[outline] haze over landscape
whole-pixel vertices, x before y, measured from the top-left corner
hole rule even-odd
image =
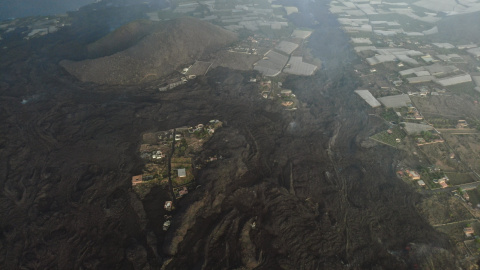
[[[51,0],[4,0],[0,2],[0,19],[4,19],[24,17],[30,16],[45,15],[53,15],[66,12],[75,10],[81,7],[91,3],[95,2],[95,0],[71,0],[67,1]]]
[[[379,0],[176,0],[32,1],[0,1],[0,269],[479,269],[480,255],[480,0]]]

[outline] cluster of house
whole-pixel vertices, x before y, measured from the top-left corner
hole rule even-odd
[[[157,139],[164,144],[163,147],[168,147],[170,141],[181,141],[187,133],[206,132],[211,135],[215,132],[215,129],[222,126],[222,122],[218,120],[214,119],[205,124],[201,124],[191,127],[181,127],[176,129],[175,135],[173,130],[164,131],[155,133],[153,138]],[[175,169],[172,170],[172,180],[176,186],[172,189],[175,199],[179,199],[188,194],[189,192],[187,185],[190,183],[191,175],[190,176],[191,171],[186,169],[191,163],[191,158],[181,157],[172,158],[172,164],[175,164]],[[166,156],[160,149],[162,145],[156,145],[142,144],[140,151],[142,153],[142,157],[153,161],[162,159]],[[152,174],[141,174],[132,176],[132,186],[142,185],[155,178]],[[164,209],[169,212],[174,210],[174,201],[166,201],[164,204]],[[166,216],[163,228],[166,232],[171,225],[171,216]],[[213,156],[208,159],[209,162],[217,160],[217,156]],[[163,179],[160,184],[168,182],[167,179]],[[150,163],[146,166],[152,165],[156,166],[155,162]],[[152,140],[152,136],[150,135],[150,140]],[[173,175],[175,171],[177,175]],[[154,170],[158,167],[153,167]]]
[[[188,190],[187,187],[183,186],[185,187],[174,189],[174,192],[177,199],[181,198],[182,197],[187,194],[188,194]],[[164,209],[169,212],[175,210],[174,202],[172,201],[165,201],[164,204]],[[166,215],[165,216],[166,221],[163,224],[163,230],[166,231],[168,230],[171,225],[171,220],[172,216]]]
[[[186,195],[187,193],[188,195],[188,188],[185,186],[184,186],[180,188],[174,188],[173,190],[176,198],[178,199]],[[184,175],[183,177],[185,177]]]
[[[24,39],[29,39],[44,36],[56,32],[60,29],[66,26],[70,25],[68,16],[67,14],[53,17],[30,17],[25,20],[21,19],[17,19],[9,21],[5,21],[4,23],[0,24],[0,40],[2,40],[1,35],[10,33],[19,29],[22,29],[22,34]]]
[[[187,126],[176,128],[175,136],[173,136],[173,129],[159,134],[158,137],[159,140],[163,140],[165,144],[170,138],[170,140],[174,139],[176,141],[181,141],[184,137],[184,132],[188,132],[189,134],[193,134],[197,132],[201,132],[205,131],[211,135],[216,131],[214,130],[222,126],[222,122],[218,120],[214,119],[209,121],[209,123],[205,125],[201,123],[195,126],[187,127]],[[152,153],[152,158],[155,159],[153,155],[157,155],[158,159],[166,157],[161,151],[156,150]]]
[[[417,181],[417,183],[419,186],[423,186],[427,185],[425,183],[421,178],[419,173],[413,170],[407,170],[405,171],[408,176],[411,180]],[[400,171],[401,176],[404,173]]]
[[[215,128],[214,125],[220,122],[217,120],[212,120],[208,123],[212,124],[206,126],[202,124],[199,124],[194,127],[189,127],[188,130],[189,133],[201,132],[205,130],[211,135],[212,134],[215,132]]]
[[[418,186],[426,186],[425,182],[422,180],[420,175],[417,171],[408,169],[404,171],[402,170],[397,171],[397,174],[399,177],[408,176],[410,180],[417,181]],[[446,182],[450,179],[446,176],[443,177],[439,179],[434,179],[433,182],[440,185],[443,189],[444,188],[448,187],[448,184]]]
[[[437,138],[430,142],[427,142],[424,138],[420,137],[419,137],[415,140],[417,141],[417,145],[420,146],[428,144],[437,143],[441,143],[446,142],[441,138]]]
[[[425,119],[424,118],[418,110],[418,109],[413,106],[413,105],[409,105],[411,106],[408,106],[408,111],[406,116],[405,119],[421,120]]]
[[[464,128],[468,128],[469,127],[467,122],[465,121],[467,120],[458,120],[456,127],[460,129]]]
[[[165,156],[166,155],[161,152],[163,151],[158,150],[156,152],[155,150],[152,154],[152,159],[158,160],[159,159],[163,159]]]
[[[478,1],[442,1],[440,5],[437,0],[426,0],[410,2],[389,2],[378,0],[365,1],[361,0],[336,0],[330,2],[330,12],[337,15],[346,32],[371,32],[377,35],[390,36],[401,34],[412,37],[430,35],[438,33],[438,27],[427,26],[438,22],[442,16],[447,15],[462,14],[475,12],[479,10],[480,4]],[[418,29],[412,29],[412,25],[402,25],[395,19],[401,16],[410,18],[414,21],[421,22],[420,24],[416,25]],[[369,20],[368,17],[373,15],[379,16],[386,15],[384,20]],[[419,7],[423,12],[418,12]],[[408,27],[408,31],[404,30]]]
[[[480,49],[479,44],[453,45],[449,43],[419,43],[414,38],[438,33],[438,28],[433,25],[441,19],[440,12],[449,13],[450,9],[446,10],[444,5],[439,5],[433,0],[424,0],[411,3],[404,2],[392,3],[381,1],[343,0],[336,0],[330,2],[330,11],[338,16],[338,20],[346,32],[352,35],[351,41],[354,45],[354,49],[368,64],[373,66],[383,63],[397,63],[398,67],[402,68],[406,65],[413,66],[400,71],[398,79],[388,79],[391,84],[383,85],[381,78],[376,75],[376,83],[383,89],[396,89],[391,86],[400,87],[404,81],[413,84],[428,83],[433,82],[439,87],[446,87],[473,82],[476,86],[475,90],[480,91],[480,75],[461,70],[454,65],[458,63],[468,63],[472,57],[480,60]],[[480,5],[479,1],[472,1],[465,6],[458,5],[451,1],[456,9],[455,13],[467,13],[474,12]],[[359,90],[358,94],[364,98],[373,108],[381,105],[365,90]],[[411,92],[408,94],[425,96],[430,92],[425,88],[421,87],[419,92]],[[418,7],[432,10],[432,12],[417,12]],[[415,114],[412,119],[421,120],[421,114]],[[405,15],[413,20],[398,20],[397,17],[405,18]],[[392,19],[377,20],[379,16]],[[400,33],[402,40],[393,37]],[[377,68],[371,68],[370,73],[376,72]],[[438,95],[438,90],[431,95]],[[455,53],[461,50],[465,53]],[[425,29],[429,24],[431,28]],[[379,47],[377,43],[384,44]],[[409,28],[409,32],[403,29]],[[425,23],[416,24],[420,21]],[[418,30],[411,30],[418,27]]]
[[[139,174],[141,175],[136,175],[132,176],[131,182],[133,187],[134,186],[144,184],[148,182],[149,181],[154,179],[154,176],[150,174]]]
[[[162,92],[170,90],[178,86],[186,83],[187,82],[187,78],[186,77],[182,77],[179,81],[176,81],[174,82],[158,88],[159,91]]]

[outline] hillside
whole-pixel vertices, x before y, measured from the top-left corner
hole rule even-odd
[[[107,56],[120,52],[129,48],[133,46],[138,43],[141,39],[156,31],[160,26],[159,24],[152,21],[144,20],[138,20],[129,23],[120,27],[106,36],[92,43],[87,46],[88,54],[89,58],[95,58]]]
[[[215,51],[235,41],[237,37],[234,33],[209,23],[192,18],[181,18],[165,22],[132,22],[88,46],[89,54],[98,57],[77,62],[66,60],[61,61],[60,65],[80,80],[86,82],[93,82],[101,84],[133,84],[152,79],[157,79],[193,62],[204,54]]]

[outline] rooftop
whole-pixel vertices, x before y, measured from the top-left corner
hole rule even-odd
[[[303,60],[301,56],[291,56],[291,57],[287,65],[284,69],[283,71],[286,73],[298,75],[303,75],[308,76],[313,74],[317,68],[316,66],[308,63],[303,62]]]
[[[403,107],[407,106],[408,103],[411,103],[410,97],[408,95],[402,94],[400,95],[398,95],[383,97],[377,99],[386,107],[389,108],[394,108]]]
[[[439,48],[450,49],[456,48],[455,47],[455,46],[449,43],[431,43],[435,46]]]
[[[380,102],[367,90],[355,90],[355,94],[356,93],[368,103],[373,108],[381,106]]]
[[[436,80],[434,81],[442,86],[449,86],[463,83],[472,81],[472,79],[470,75],[468,74],[463,74],[461,75],[453,76]]]
[[[184,168],[180,168],[182,169],[178,169],[178,177],[186,177],[186,169]]]
[[[476,48],[468,49],[467,52],[475,56],[476,57],[480,57],[480,47]]]
[[[288,61],[288,57],[280,53],[273,51],[268,51],[264,58],[256,63],[254,69],[257,70],[266,76],[276,76],[280,73],[287,62]]]
[[[285,53],[287,54],[291,54],[294,50],[298,48],[299,45],[298,44],[286,41],[281,41],[275,48],[275,49]]]
[[[312,33],[312,31],[305,30],[301,30],[295,29],[297,30],[294,30],[291,36],[294,38],[298,38],[305,39],[309,37]]]
[[[428,75],[426,76],[422,76],[407,78],[407,80],[408,82],[413,84],[416,83],[420,83],[429,82],[437,78],[433,77],[435,76]]]

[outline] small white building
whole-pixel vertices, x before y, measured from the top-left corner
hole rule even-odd
[[[179,169],[177,170],[178,174],[178,177],[182,177],[180,178],[186,177],[186,169],[184,168]]]

